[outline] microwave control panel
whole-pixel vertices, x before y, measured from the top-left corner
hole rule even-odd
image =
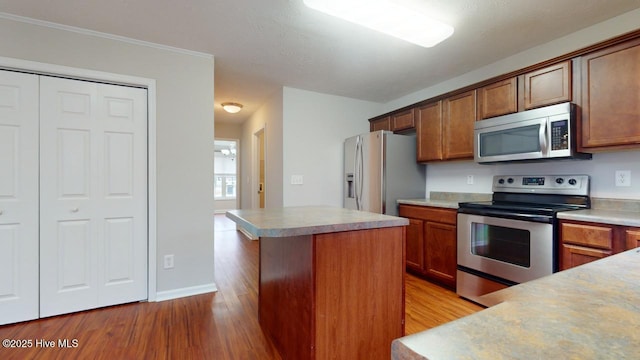
[[[569,135],[569,121],[565,119],[566,120],[557,120],[551,122],[551,151],[564,150],[569,150],[569,141],[568,143]]]

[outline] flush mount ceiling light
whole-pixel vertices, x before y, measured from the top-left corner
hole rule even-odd
[[[221,104],[224,110],[230,113],[236,113],[240,111],[243,107],[243,105],[238,103],[234,103],[228,102],[227,103],[223,103]]]
[[[430,18],[424,14],[397,4],[388,0],[303,0],[305,5],[313,9],[401,39],[425,47],[432,47],[452,35],[454,30],[451,26]]]

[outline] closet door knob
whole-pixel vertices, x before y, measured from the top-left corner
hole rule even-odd
[[[79,208],[75,208],[71,209],[71,212],[76,213],[79,211]]]

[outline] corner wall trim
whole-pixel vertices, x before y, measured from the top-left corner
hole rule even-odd
[[[157,292],[156,296],[154,301],[158,302],[162,301],[171,300],[191,296],[214,292],[218,291],[217,287],[215,283],[208,284],[190,287],[171,290]]]

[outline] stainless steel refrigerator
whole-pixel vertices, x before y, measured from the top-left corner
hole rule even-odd
[[[426,166],[416,163],[416,138],[412,135],[400,135],[387,131],[375,131],[346,139],[344,145],[344,207],[346,208],[392,215],[397,215],[397,199],[404,199],[425,198],[426,184]]]

